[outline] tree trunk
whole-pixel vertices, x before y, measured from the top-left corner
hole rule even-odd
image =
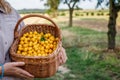
[[[116,24],[117,14],[117,10],[115,9],[115,5],[113,1],[111,2],[110,3],[110,14],[108,26],[108,49],[115,49],[115,45],[116,45],[115,41],[116,33]]]
[[[73,21],[73,19],[72,21],[73,17],[72,14],[73,16],[73,8],[70,8],[69,11],[69,26],[72,27],[73,23],[72,25]]]
[[[57,17],[57,10],[51,12],[52,14],[53,19],[54,18]]]

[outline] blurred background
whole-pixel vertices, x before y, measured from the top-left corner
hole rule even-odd
[[[120,28],[120,11],[119,13],[120,7],[120,0],[6,0],[20,13],[21,17],[22,17],[29,14],[40,14],[46,16],[50,18],[57,24],[60,29],[62,34],[62,38],[63,46],[66,50],[66,51],[68,58],[67,62],[63,65],[59,67],[59,69],[55,75],[49,78],[37,79],[34,80],[120,80]],[[30,18],[25,20],[24,20],[26,24],[31,24],[36,23],[34,24],[40,23],[44,23],[48,24],[50,22],[40,18]]]

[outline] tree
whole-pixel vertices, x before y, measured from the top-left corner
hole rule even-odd
[[[64,2],[64,4],[67,4],[69,8],[69,26],[73,27],[72,26],[73,20],[72,21],[73,17],[72,14],[73,16],[74,7],[78,5],[75,5],[81,0],[60,0]]]
[[[53,16],[51,17],[56,17],[57,15],[58,7],[60,3],[60,0],[47,0],[47,1],[44,5],[48,7],[49,7],[48,12],[49,13]],[[44,0],[39,0],[42,1],[46,1]]]
[[[116,44],[116,40],[115,39],[117,30],[116,32],[116,20],[118,16],[118,13],[120,9],[120,0],[98,0],[98,4],[96,5],[101,5],[102,2],[107,1],[107,6],[109,3],[109,13],[110,13],[108,27],[108,34],[107,32],[108,38],[108,49],[113,49],[114,51]]]

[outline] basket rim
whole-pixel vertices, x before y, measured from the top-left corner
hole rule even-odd
[[[27,24],[23,26],[25,27],[22,27],[18,34],[16,38],[20,36],[20,32],[21,34],[23,29],[24,30],[26,27],[34,25],[38,26],[41,25],[50,26],[55,28],[53,25],[49,24],[42,24],[38,23],[40,24]],[[59,29],[59,37],[61,41],[61,34],[60,36],[61,32]]]

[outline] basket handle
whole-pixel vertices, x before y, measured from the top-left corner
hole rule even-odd
[[[14,32],[14,38],[18,37],[18,33],[17,30],[20,23],[25,19],[31,17],[39,17],[47,20],[51,22],[54,26],[55,28],[56,26],[58,30],[60,33],[60,30],[59,30],[57,25],[54,23],[54,21],[49,18],[45,16],[41,15],[29,14],[31,15],[27,15],[18,20],[18,21],[15,27]]]

